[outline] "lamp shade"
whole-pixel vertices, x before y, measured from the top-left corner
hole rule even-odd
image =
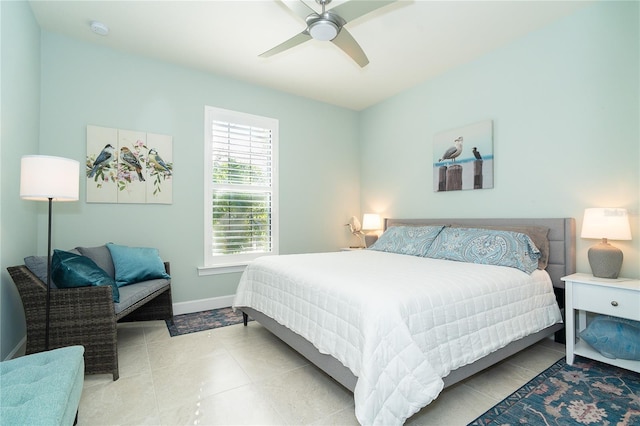
[[[626,209],[612,208],[589,208],[585,209],[581,234],[581,238],[594,239],[600,239],[604,238],[612,240],[632,240],[628,216]]]
[[[76,201],[79,197],[79,162],[75,160],[60,157],[39,155],[28,155],[21,158],[20,198],[28,200],[40,200],[45,201],[50,198],[56,201]]]
[[[363,218],[362,230],[379,230],[382,228],[380,215],[376,214],[365,214],[364,213]]]

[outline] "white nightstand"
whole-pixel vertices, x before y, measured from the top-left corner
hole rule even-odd
[[[562,278],[565,283],[566,350],[567,364],[573,364],[575,354],[638,372],[640,372],[640,361],[606,358],[577,336],[577,333],[585,329],[587,325],[587,312],[607,315],[634,320],[640,320],[640,280],[619,278],[615,280],[596,278],[589,274],[576,273]],[[575,323],[576,313],[578,317],[577,324]]]
[[[339,249],[341,250],[339,251],[354,251],[363,250],[366,248],[362,247],[343,247]]]

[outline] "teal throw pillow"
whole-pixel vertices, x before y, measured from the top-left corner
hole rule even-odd
[[[58,288],[67,288],[93,286],[111,286],[113,301],[119,303],[119,290],[113,278],[112,278],[92,260],[84,256],[56,249],[52,257],[52,279],[55,281]]]
[[[589,323],[587,328],[580,332],[580,337],[604,356],[608,358],[616,358],[640,361],[640,322],[616,317],[606,316],[598,316]]]
[[[374,244],[369,247],[369,249],[379,251],[418,256],[425,256],[431,245],[444,226],[438,225],[436,226],[393,226],[387,229]]]
[[[159,255],[159,251],[155,248],[135,247],[131,247],[107,243],[107,247],[111,254],[115,270],[115,277],[116,283],[119,287],[148,280],[161,278],[170,279],[170,276],[166,272],[164,264]]]

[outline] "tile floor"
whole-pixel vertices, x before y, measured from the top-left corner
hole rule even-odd
[[[79,410],[78,426],[101,425],[228,425],[232,424],[287,425],[356,425],[352,394],[343,388],[255,322],[250,322],[248,327],[237,325],[171,338],[163,321],[118,325],[120,379],[114,382],[109,375],[86,375]],[[491,368],[444,391],[436,400],[409,419],[406,425],[466,425],[559,359],[564,356],[564,345],[545,340]]]

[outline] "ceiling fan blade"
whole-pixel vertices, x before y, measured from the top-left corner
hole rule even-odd
[[[313,13],[317,12],[301,0],[281,0],[282,3],[293,12],[302,19],[305,20],[307,16]]]
[[[278,53],[282,52],[298,45],[311,39],[311,37],[306,30],[302,32],[271,49],[259,55],[261,57],[269,57]]]
[[[343,27],[340,31],[338,35],[331,41],[341,49],[355,61],[361,67],[365,67],[369,62],[368,58],[360,46],[350,33]]]
[[[389,4],[396,2],[398,0],[351,0],[330,9],[330,11],[339,15],[347,22],[349,22],[373,11]]]

